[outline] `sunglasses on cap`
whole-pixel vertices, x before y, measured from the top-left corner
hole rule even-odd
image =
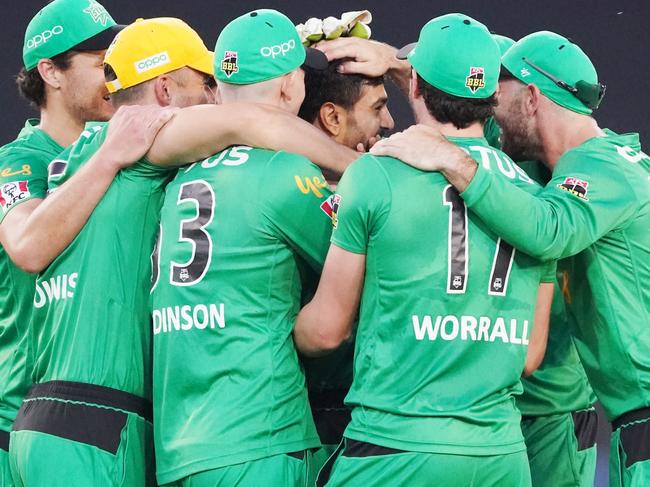
[[[574,95],[579,100],[592,110],[597,109],[601,102],[606,92],[606,85],[600,83],[592,84],[580,79],[574,86],[572,86],[536,65],[525,57],[521,59],[531,67],[541,74],[549,79],[558,86]]]

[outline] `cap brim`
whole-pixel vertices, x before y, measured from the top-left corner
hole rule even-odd
[[[127,26],[117,24],[91,37],[72,47],[71,50],[84,51],[96,51],[108,49],[117,34]]]
[[[208,51],[197,60],[193,62],[188,64],[187,66],[207,75],[214,76],[214,54],[212,51]]]
[[[329,62],[326,56],[323,52],[319,50],[314,48],[306,47],[305,49],[306,57],[303,65],[313,69],[321,71],[327,69]]]
[[[408,44],[400,49],[396,54],[396,58],[399,59],[403,59],[401,60],[407,59],[408,55],[416,46],[417,42],[413,42],[413,43]]]

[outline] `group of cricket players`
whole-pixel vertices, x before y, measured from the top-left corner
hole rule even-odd
[[[219,34],[213,52],[189,25],[177,18],[150,18],[119,26],[97,0],[54,0],[37,13],[26,28],[18,90],[39,112],[0,153],[0,487],[174,486],[547,487],[594,485],[598,399],[612,425],[609,474],[611,486],[650,487],[650,157],[641,150],[638,134],[621,135],[599,126],[593,116],[606,90],[587,54],[567,37],[544,30],[514,42],[464,14],[425,15],[417,41],[398,50],[350,26],[311,47],[290,19],[276,10],[258,9],[232,20]],[[412,108],[417,124],[392,136],[385,84],[395,82]]]

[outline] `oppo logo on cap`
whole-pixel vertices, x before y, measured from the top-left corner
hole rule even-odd
[[[295,40],[292,39],[288,41],[278,45],[269,46],[265,46],[260,49],[260,54],[265,57],[270,57],[274,58],[279,55],[284,56],[290,51],[296,47]]]
[[[49,39],[56,35],[62,34],[64,29],[62,25],[56,25],[50,29],[46,30],[41,33],[36,35],[27,41],[26,47],[29,49],[34,48],[42,44],[47,43]]]
[[[167,52],[162,52],[153,55],[147,58],[137,61],[134,63],[137,73],[140,74],[163,65],[169,64],[171,61],[169,56]]]

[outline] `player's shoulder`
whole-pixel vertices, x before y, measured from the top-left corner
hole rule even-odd
[[[580,166],[593,166],[593,162],[597,162],[607,169],[613,169],[615,166],[624,162],[634,164],[644,159],[649,159],[650,157],[642,151],[638,134],[634,133],[623,134],[619,134],[606,130],[603,136],[592,137],[581,144],[566,151],[560,158],[557,164],[557,168],[568,164]]]

